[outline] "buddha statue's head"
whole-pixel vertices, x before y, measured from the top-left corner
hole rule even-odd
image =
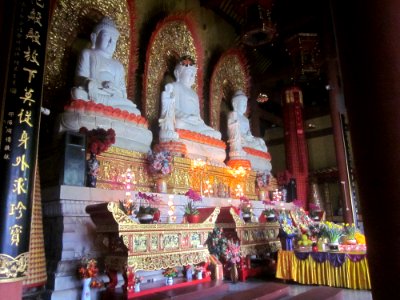
[[[195,82],[196,74],[197,72],[197,68],[193,59],[189,56],[183,56],[179,61],[175,68],[174,74],[176,78],[176,80],[180,82],[189,87],[191,87]]]
[[[232,99],[232,104],[234,111],[239,112],[237,113],[243,114],[246,112],[247,106],[247,101],[248,99],[244,92],[240,90],[238,90],[234,95]]]
[[[95,26],[91,35],[92,49],[100,50],[103,54],[111,58],[115,50],[117,41],[119,36],[119,32],[113,20],[107,17],[105,17]]]

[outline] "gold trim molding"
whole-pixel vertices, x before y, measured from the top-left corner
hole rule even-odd
[[[28,265],[29,251],[21,254],[14,258],[6,254],[0,254],[0,282],[3,282],[3,280],[7,280],[7,282],[10,282],[10,279],[14,279],[18,278],[19,281],[21,277],[25,277],[28,269]]]

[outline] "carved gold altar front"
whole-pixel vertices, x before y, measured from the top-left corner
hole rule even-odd
[[[250,255],[257,255],[262,257],[272,252],[276,252],[281,249],[281,243],[278,237],[279,231],[279,222],[271,222],[261,223],[257,222],[253,223],[251,222],[247,223],[243,221],[233,208],[223,207],[216,223],[216,227],[223,228],[225,234],[232,236],[240,240],[241,253],[242,257]]]
[[[243,189],[243,192],[249,199],[257,199],[256,193],[255,182],[256,175],[254,171],[248,170],[245,176],[234,176],[229,168],[206,165],[201,168],[193,168],[193,162],[191,159],[174,156],[173,161],[173,171],[168,177],[167,183],[168,187],[168,192],[177,194],[186,192],[191,188],[197,191],[201,190],[200,186],[202,183],[204,191],[207,180],[214,190],[218,188],[225,190],[225,197],[231,196],[235,198],[235,190],[239,183]],[[107,152],[103,153],[97,157],[100,162],[100,170],[97,179],[97,187],[107,189],[124,189],[124,176],[129,168],[134,176],[136,189],[143,192],[154,191],[155,181],[155,177],[148,172],[148,163],[145,154],[115,147],[111,147]],[[214,197],[224,197],[220,195],[215,191]]]
[[[217,206],[211,214],[205,217],[202,223],[194,224],[140,224],[134,221],[120,209],[118,203],[111,202],[87,206],[87,210],[96,226],[96,231],[102,238],[104,244],[108,246],[108,251],[105,258],[105,263],[109,269],[118,270],[123,270],[127,267],[135,270],[157,270],[172,267],[199,263],[208,261],[209,253],[208,249],[204,244],[208,236],[208,232],[212,231],[220,210]]]

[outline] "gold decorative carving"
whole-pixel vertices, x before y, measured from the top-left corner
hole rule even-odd
[[[3,280],[8,281],[11,279],[15,279],[21,277],[26,276],[28,268],[28,259],[30,253],[26,252],[21,254],[14,258],[6,254],[0,254],[0,282],[3,282]]]
[[[197,171],[192,168],[192,161],[191,159],[174,156],[173,159],[173,170],[167,180],[168,192],[177,194],[187,192],[190,187],[200,192],[200,186],[201,182],[205,183],[208,180],[213,187],[222,187],[226,193],[225,197],[228,197],[228,190],[233,191],[235,187],[239,184],[243,187],[244,193],[249,199],[257,199],[255,183],[256,173],[250,170],[245,177],[235,177],[230,173],[228,168],[206,165],[203,171],[202,181]],[[120,148],[112,146],[109,150],[97,156],[100,163],[100,168],[97,180],[97,187],[105,189],[125,189],[123,176],[126,172],[129,167],[136,181],[136,190],[144,192],[154,191],[155,175],[151,175],[148,171],[148,163],[146,154]]]
[[[230,99],[237,90],[241,90],[248,94],[248,81],[249,75],[245,65],[241,60],[237,51],[231,51],[221,57],[220,61],[218,62],[211,79],[210,90],[210,123],[213,128],[220,130],[220,122],[221,102],[224,97],[230,102]]]
[[[112,202],[106,204],[102,204],[92,205],[88,207],[88,211],[96,225],[96,228],[99,235],[108,234],[110,239],[121,237],[127,250],[117,252],[112,246],[105,260],[106,264],[110,269],[123,270],[125,266],[131,267],[135,270],[154,270],[181,265],[194,264],[208,260],[209,255],[208,248],[203,246],[208,236],[214,227],[214,223],[218,216],[220,208],[216,207],[210,214],[203,223],[189,224],[171,224],[167,223],[149,224],[139,224],[134,222],[119,209],[118,203]]]
[[[192,264],[197,264],[208,260],[210,255],[208,249],[204,248],[205,249],[199,249],[187,251],[179,251],[179,253],[157,254],[153,254],[138,256],[129,256],[127,262],[129,267],[133,267],[135,271],[138,270],[156,270],[179,266],[187,265]]]
[[[90,46],[90,33],[96,23],[104,16],[108,16],[114,19],[120,33],[115,56],[123,65],[127,74],[129,60],[130,40],[130,23],[127,1],[87,0],[58,0],[54,10],[50,24],[47,52],[47,63],[45,69],[44,83],[45,91],[49,93],[50,98],[55,95],[57,91],[65,89],[68,82],[68,75],[73,75],[73,73],[68,74],[69,66],[73,52],[77,52],[76,48],[82,48],[86,46]],[[82,46],[83,42],[78,40],[80,38],[79,34],[84,34],[87,44]]]
[[[144,111],[149,124],[155,125],[159,116],[160,98],[165,72],[172,72],[169,68],[168,64],[173,60],[185,55],[189,55],[197,61],[197,55],[195,47],[195,43],[192,34],[187,25],[181,20],[177,20],[168,22],[158,30],[154,37],[153,42],[150,46],[148,56],[149,58],[147,62],[146,71],[147,76],[144,88],[145,90],[144,94],[146,98],[143,102],[145,105]],[[197,78],[196,80],[202,80],[202,78]],[[197,90],[198,83],[195,88]]]
[[[126,172],[128,168],[130,168],[136,182],[136,189],[143,192],[151,191],[153,187],[153,179],[148,172],[148,164],[146,154],[124,149],[117,147],[110,147],[110,149],[103,153],[97,156],[97,158],[100,162],[100,168],[97,180],[97,187],[105,189],[125,189],[123,176]]]
[[[244,226],[246,224],[235,211],[233,208],[230,208],[230,213],[232,216],[237,227],[238,226]]]

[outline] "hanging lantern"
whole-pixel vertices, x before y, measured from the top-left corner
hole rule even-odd
[[[286,50],[291,58],[293,64],[294,70],[294,75],[297,80],[302,81],[314,76],[319,75],[320,67],[320,58],[319,41],[317,33],[299,33],[286,40]]]
[[[269,43],[272,41],[275,36],[276,32],[276,27],[273,23],[271,19],[272,0],[248,0],[243,3],[246,11],[245,23],[243,27],[242,42],[246,45],[254,47]]]

